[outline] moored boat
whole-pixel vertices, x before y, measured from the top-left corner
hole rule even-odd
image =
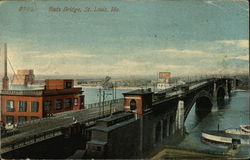
[[[248,125],[240,125],[240,128],[236,129],[216,130],[204,131],[203,131],[201,136],[202,138],[202,140],[211,142],[215,143],[230,144],[249,144],[250,136],[250,130],[249,132],[250,126]]]

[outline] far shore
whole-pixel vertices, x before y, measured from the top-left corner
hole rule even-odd
[[[116,89],[127,90],[131,90],[142,89],[146,89],[146,87],[129,87],[119,86],[121,87],[116,87]],[[100,86],[87,86],[75,85],[75,87],[89,88],[93,88],[98,89],[103,87]],[[147,86],[147,88],[151,88],[152,90],[153,86]]]

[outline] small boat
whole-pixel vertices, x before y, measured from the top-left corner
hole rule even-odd
[[[203,131],[201,136],[203,141],[207,141],[215,143],[232,144],[249,144],[250,136],[250,126],[248,125],[240,125],[240,128],[236,129],[217,130],[215,130]]]
[[[240,125],[240,128],[244,131],[248,133],[250,133],[250,126],[248,125]]]

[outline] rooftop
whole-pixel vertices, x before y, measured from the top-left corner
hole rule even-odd
[[[131,113],[127,112],[123,112],[119,114],[116,114],[112,115],[112,116],[97,120],[97,122],[107,122],[122,118],[122,117],[126,117],[130,115],[134,115]]]
[[[0,95],[4,95],[19,96],[41,96],[45,95],[46,96],[53,95],[70,94],[81,94],[83,92],[82,89],[83,88],[69,88],[67,89],[56,89],[50,90],[38,89],[40,90],[34,89],[36,90],[32,89],[28,90],[29,89],[23,90],[2,90],[0,91]]]
[[[139,95],[152,94],[154,93],[151,91],[151,88],[147,89],[146,90],[144,89],[139,89],[124,93],[122,94],[131,95],[136,95],[134,94]]]
[[[135,121],[137,120],[134,118],[128,120],[127,121],[123,121],[107,127],[105,126],[94,126],[88,129],[89,130],[96,130],[104,132],[108,132],[117,128],[122,127],[126,125],[134,122]]]

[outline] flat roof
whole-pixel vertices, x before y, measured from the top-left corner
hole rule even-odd
[[[75,88],[61,89],[56,89],[46,90],[42,89],[36,90],[32,89],[28,90],[29,89],[23,90],[2,90],[0,91],[0,95],[15,96],[52,96],[57,95],[74,94],[81,94],[83,93],[82,88],[78,87],[73,87]]]
[[[0,94],[2,95],[17,96],[42,96],[43,94],[43,90],[1,90]]]
[[[92,141],[88,141],[87,144],[92,144],[103,145],[107,144],[107,142],[94,140],[90,140]]]
[[[128,115],[132,115],[133,113],[126,112],[122,112],[122,113],[112,115],[112,116],[97,120],[97,122],[106,122],[113,121],[113,120],[128,116]]]
[[[105,126],[94,126],[88,129],[89,130],[93,130],[105,132],[108,132],[117,128],[122,127],[128,124],[135,122],[136,120],[135,118],[131,118],[131,119],[117,123],[113,125],[107,127]]]
[[[152,94],[154,93],[150,90],[146,89],[139,89],[135,90],[128,92],[122,94],[132,95],[136,95],[135,94],[139,95]]]

